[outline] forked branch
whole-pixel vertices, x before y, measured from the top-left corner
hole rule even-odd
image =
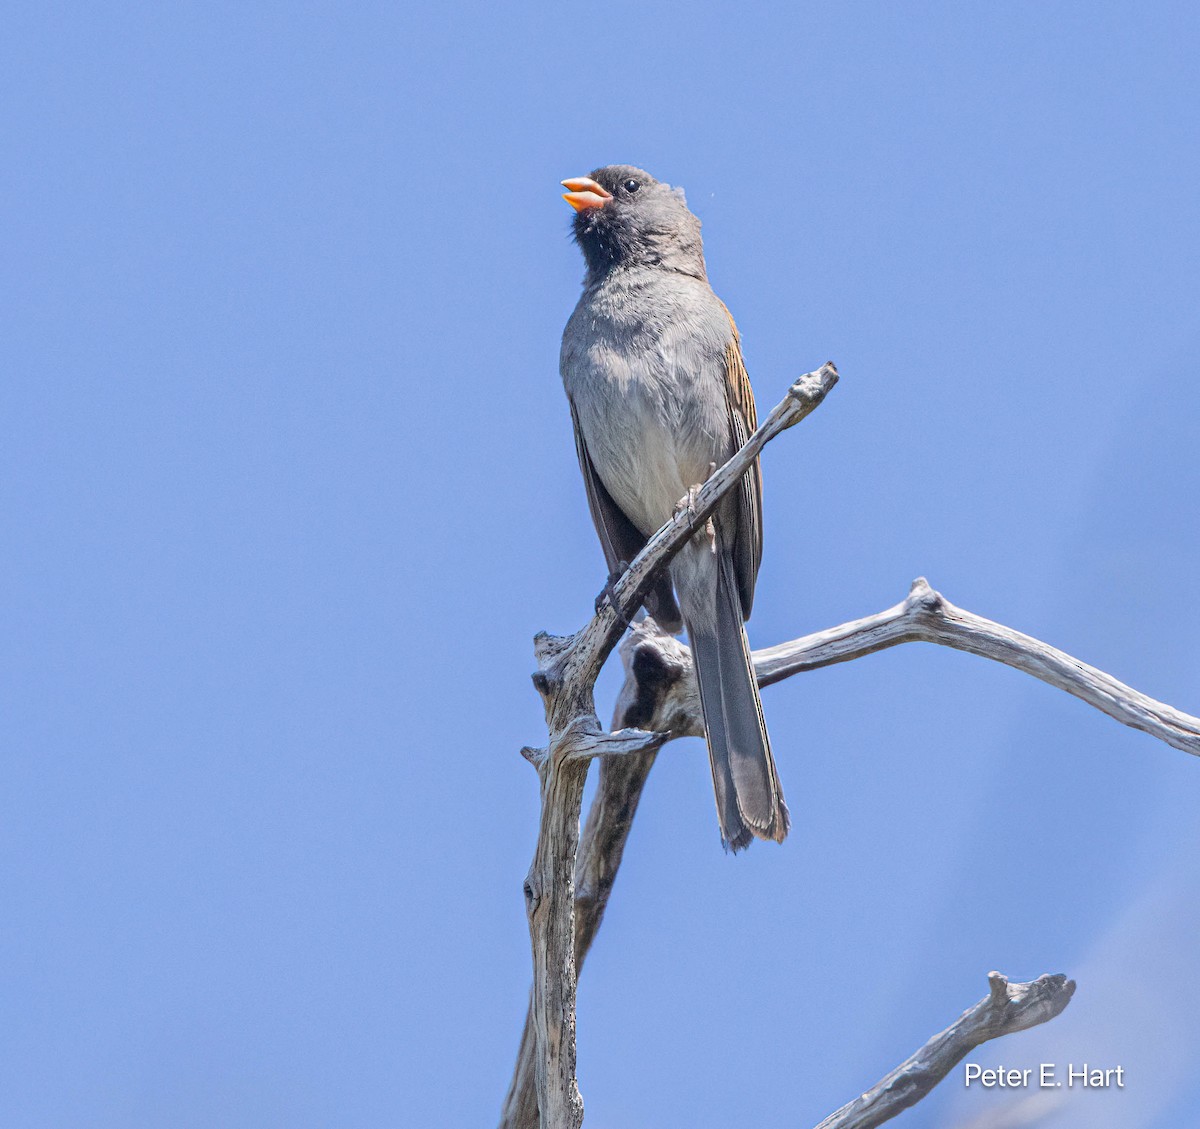
[[[767,442],[808,415],[839,379],[832,363],[798,380],[738,452],[709,479],[649,541],[615,585],[589,625],[567,638],[541,634],[534,640],[539,669],[533,679],[544,700],[549,738],[545,749],[524,749],[523,754],[537,767],[541,788],[540,826],[534,859],[524,885],[534,964],[529,1016],[520,1063],[504,1110],[503,1124],[537,1124],[555,1129],[576,1129],[582,1123],[583,1107],[575,1072],[575,1006],[576,970],[575,877],[581,798],[590,758],[637,760],[651,754],[667,738],[665,733],[634,731],[606,733],[596,719],[593,691],[598,672],[660,571],[704,523],[726,493],[735,488]]]
[[[1101,670],[1039,640],[952,605],[922,577],[915,580],[905,600],[881,612],[752,653],[759,686],[767,686],[799,673],[852,660],[904,643],[925,642],[950,647],[996,661],[1028,673],[1076,697],[1125,725],[1141,730],[1175,748],[1200,757],[1200,719],[1147,696]],[[670,731],[672,736],[704,734],[690,651],[647,619],[634,625],[622,650],[628,651],[626,683],[621,692],[621,701],[641,704],[644,716],[635,721],[619,714],[618,724]]]
[[[602,730],[594,712],[593,691],[596,675],[659,571],[704,521],[769,440],[814,410],[838,378],[831,364],[800,379],[741,450],[698,491],[692,503],[655,534],[586,628],[567,638],[540,635],[535,642],[540,671],[533,678],[544,699],[550,739],[547,748],[522,750],[538,769],[542,785],[542,812],[537,851],[525,885],[534,959],[534,985],[517,1063],[501,1118],[501,1129],[574,1128],[582,1121],[582,1104],[575,1082],[575,977],[601,924],[640,797],[660,745],[674,737],[704,734],[690,650],[647,618],[633,625],[620,651],[627,671],[609,734]],[[1081,699],[1115,719],[1193,755],[1200,755],[1200,719],[1146,696],[1100,670],[1034,638],[953,606],[919,577],[903,601],[879,613],[753,653],[760,686],[907,642],[928,642],[969,652],[1022,670]],[[1019,1016],[1030,1017],[1024,1026],[1050,1019],[1065,1007],[1075,986],[1063,977],[1043,977],[1031,984],[1011,986],[993,973],[993,994],[877,1087],[823,1123],[820,1129],[874,1126],[906,1106],[893,1104],[897,1094],[916,1094],[906,1104],[919,1100],[946,1073],[921,1068],[924,1090],[912,1087],[913,1063],[934,1045],[952,1047],[968,1033],[1005,1034]],[[600,782],[581,840],[578,815],[589,760],[600,756]],[[858,1106],[874,1093],[870,1116]]]
[[[1110,675],[1036,639],[954,606],[921,579],[917,578],[905,600],[882,612],[753,653],[759,685],[769,685],[795,674],[854,659],[906,642],[927,642],[954,648],[1010,665],[1076,696],[1109,716],[1191,754],[1200,756],[1200,720],[1133,689]],[[575,968],[580,967],[601,924],[643,789],[656,755],[656,747],[647,746],[631,755],[601,758],[599,786],[580,843],[576,873],[574,941]],[[613,717],[613,730],[633,728],[670,737],[704,734],[690,650],[647,618],[633,625],[621,647],[626,676]],[[533,1083],[533,1014],[529,1014],[502,1124],[505,1129],[531,1129],[539,1123]]]

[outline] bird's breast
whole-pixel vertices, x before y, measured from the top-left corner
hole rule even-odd
[[[563,337],[562,374],[593,466],[616,503],[643,533],[650,534],[667,520],[690,487],[706,479],[713,463],[721,463],[732,453],[723,363],[730,329],[723,309],[705,285],[711,304],[685,290],[682,301],[671,293],[600,295],[598,301],[581,301]],[[712,317],[714,304],[720,318]]]

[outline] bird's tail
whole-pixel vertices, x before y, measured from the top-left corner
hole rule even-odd
[[[685,605],[683,610],[694,659],[708,743],[722,842],[734,852],[747,846],[753,837],[783,841],[791,822],[772,755],[742,617],[740,599],[730,556],[724,551],[712,555],[717,568],[715,610],[697,614]]]

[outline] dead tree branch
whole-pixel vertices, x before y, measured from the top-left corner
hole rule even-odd
[[[1039,640],[957,608],[918,577],[905,600],[882,612],[753,653],[759,685],[769,685],[798,673],[848,661],[906,642],[936,643],[980,655],[1030,673],[1096,707],[1113,718],[1193,755],[1200,755],[1200,720],[1155,700]],[[656,751],[601,761],[599,785],[584,829],[576,872],[575,960],[578,970],[599,928],[622,858],[624,848]],[[704,733],[690,650],[647,618],[633,625],[620,648],[626,674],[614,713],[613,726],[669,733],[671,738]],[[507,1127],[533,1127],[538,1123],[531,1076],[532,1020],[528,1017],[509,1102],[523,1115],[503,1123]]]
[[[870,1089],[821,1122],[816,1129],[873,1129],[926,1097],[957,1063],[981,1043],[1044,1023],[1062,1013],[1072,997],[1077,985],[1061,974],[1044,975],[1029,983],[1011,984],[1000,972],[989,973],[990,994],[963,1014],[955,1023],[931,1039],[917,1052]]]
[[[1200,720],[1140,693],[1110,675],[1032,637],[954,606],[928,585],[924,578],[917,578],[904,602],[875,615],[754,653],[754,661],[760,685],[769,685],[799,672],[846,661],[902,643],[927,641],[997,661],[1029,674],[1071,694],[1122,723],[1145,732],[1182,751],[1200,756]]]
[[[906,642],[932,642],[986,657],[1032,674],[1096,707],[1110,716],[1193,755],[1200,755],[1200,719],[1154,700],[1109,675],[1031,637],[955,607],[919,577],[904,600],[885,611],[753,653],[760,685],[769,685],[795,674],[854,659]],[[599,785],[580,844],[576,873],[574,957],[578,970],[600,926],[643,789],[656,755],[656,748],[601,761]],[[632,727],[673,737],[704,734],[690,650],[648,619],[633,624],[620,650],[627,675],[614,712],[613,729]],[[533,1015],[530,1011],[502,1123],[504,1129],[530,1129],[538,1124],[533,1075]]]
[[[535,980],[515,1071],[503,1109],[500,1129],[536,1129],[541,1105],[543,1126],[578,1126],[583,1109],[574,1080],[574,994],[577,973],[600,926],[642,792],[660,746],[673,737],[704,734],[690,650],[648,618],[633,624],[620,650],[627,674],[614,711],[611,734],[603,734],[594,712],[593,689],[597,673],[661,567],[707,517],[725,491],[732,487],[765,443],[814,409],[838,378],[831,365],[801,379],[738,454],[707,481],[690,510],[684,509],[656,534],[615,587],[611,597],[587,628],[568,638],[540,635],[535,642],[540,670],[533,678],[545,701],[550,743],[546,749],[525,751],[542,780],[542,816],[537,852],[525,886],[534,952]],[[918,577],[904,601],[882,612],[753,653],[759,685],[769,685],[801,672],[855,659],[902,643],[927,642],[955,648],[1015,667],[1079,698],[1115,719],[1193,755],[1200,755],[1200,720],[1144,695],[1102,671],[1040,641],[954,606]],[[580,839],[578,816],[588,760],[601,755],[599,786]]]
[[[767,686],[802,672],[856,659],[903,643],[924,642],[950,647],[1006,664],[1062,689],[1125,725],[1138,729],[1178,749],[1200,757],[1200,719],[1157,701],[1097,669],[1042,641],[952,605],[922,577],[915,580],[905,600],[879,613],[752,653],[759,686]],[[669,731],[672,737],[704,734],[690,650],[647,618],[633,626],[623,648],[627,672],[615,723]]]
[[[575,1004],[576,970],[575,876],[582,792],[590,759],[598,755],[610,760],[647,755],[660,746],[669,734],[628,728],[608,734],[601,728],[594,709],[594,684],[602,666],[660,570],[709,517],[725,493],[735,488],[767,442],[814,411],[839,378],[832,363],[800,378],[737,453],[709,479],[649,541],[615,585],[589,625],[566,638],[541,634],[534,640],[538,669],[533,680],[544,701],[549,740],[546,748],[522,750],[538,771],[541,789],[541,815],[535,856],[524,884],[534,966],[530,1011],[532,1054],[523,1053],[501,1118],[504,1125],[529,1124],[530,1096],[521,1090],[533,1081],[542,1127],[576,1129],[582,1123],[583,1105],[576,1081]],[[532,1079],[521,1074],[521,1063],[532,1068]]]

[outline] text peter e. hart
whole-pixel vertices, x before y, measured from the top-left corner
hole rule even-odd
[[[1009,1068],[1003,1067],[985,1068],[975,1063],[965,1063],[964,1068],[964,1085],[969,1088],[973,1085],[983,1088],[1063,1088],[1125,1088],[1124,1066],[1101,1068],[1087,1064],[1067,1064],[1065,1071],[1056,1063],[1042,1063],[1036,1068]]]

